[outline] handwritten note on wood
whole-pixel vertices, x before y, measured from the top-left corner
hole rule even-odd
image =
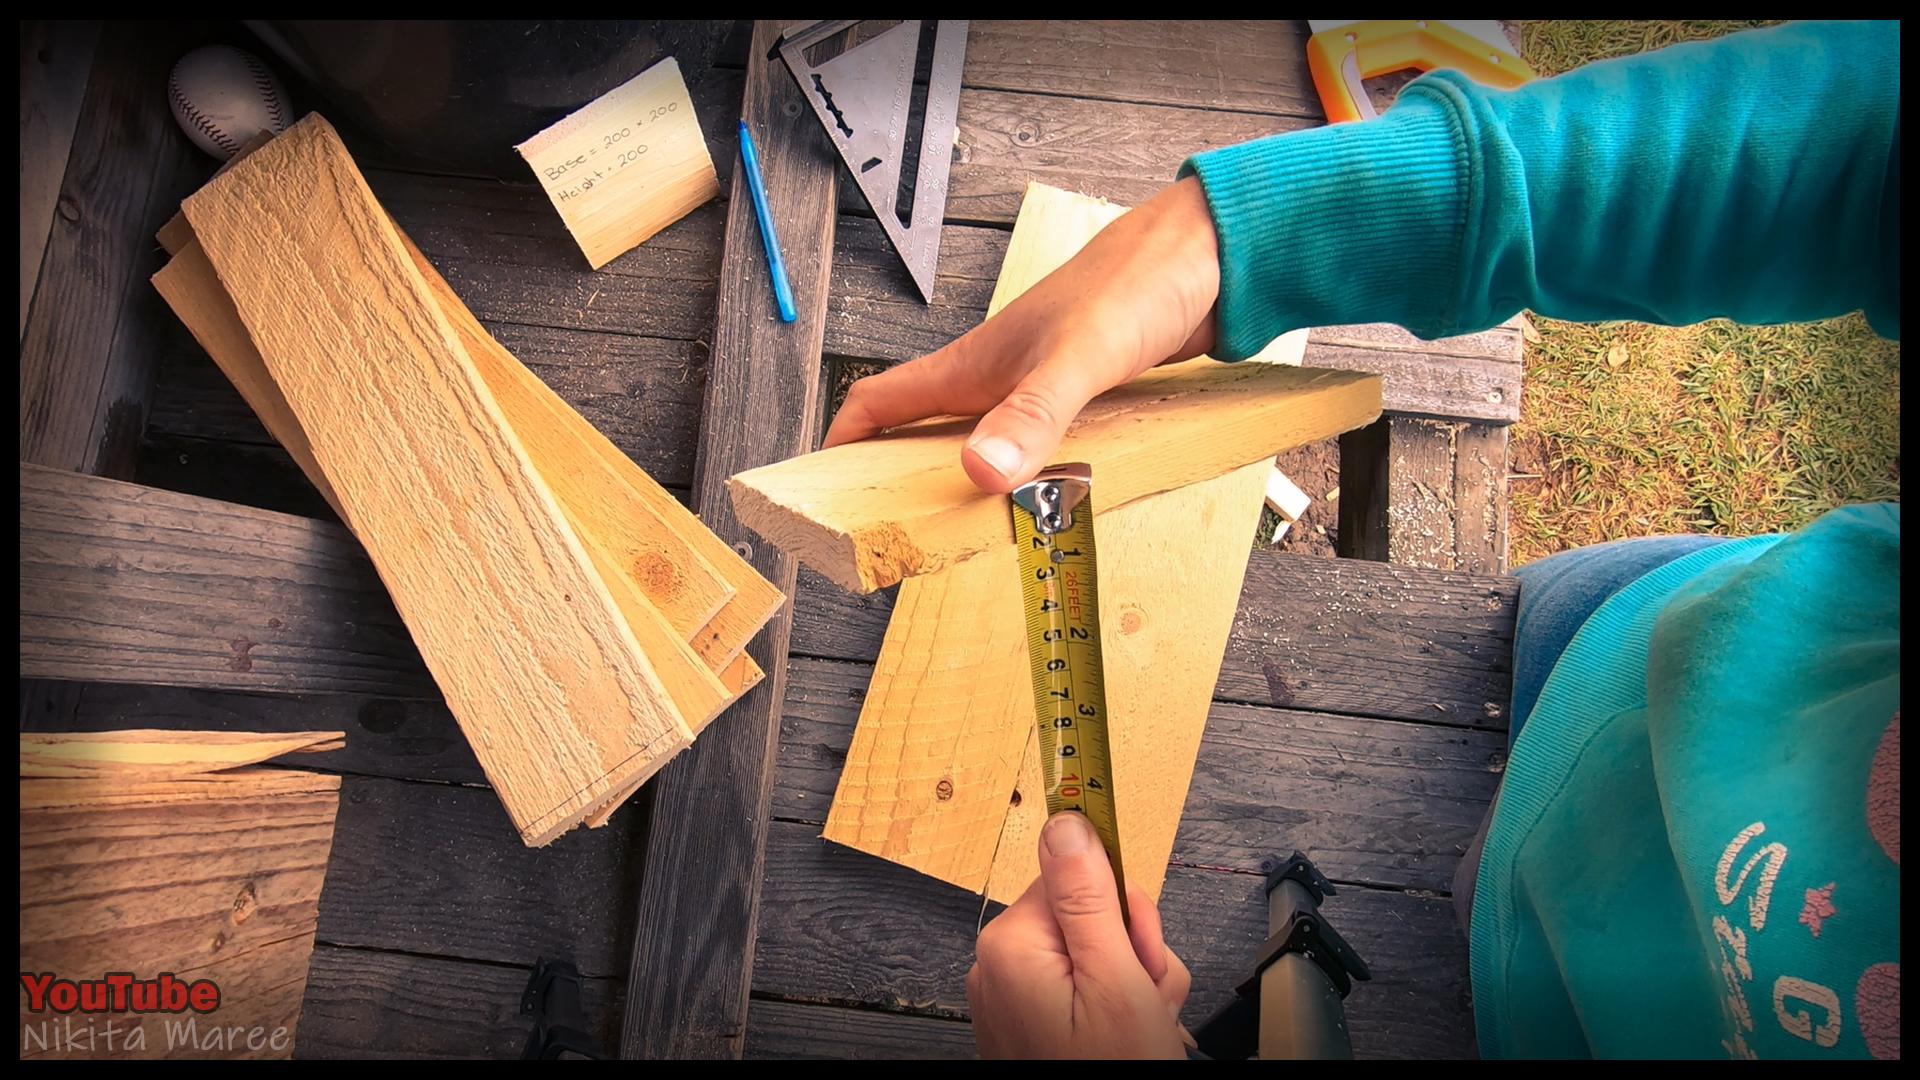
[[[669,57],[516,147],[531,168],[594,269],[598,269],[720,193],[718,180],[677,61]]]

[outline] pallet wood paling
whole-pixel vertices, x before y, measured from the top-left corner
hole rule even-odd
[[[185,213],[304,432],[503,802],[528,844],[543,844],[592,812],[608,793],[654,771],[692,736],[574,532],[399,238],[329,125],[311,116],[187,199]]]

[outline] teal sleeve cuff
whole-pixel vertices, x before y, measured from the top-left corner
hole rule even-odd
[[[1199,175],[1218,233],[1221,268],[1216,359],[1235,361],[1255,355],[1279,334],[1302,327],[1379,322],[1396,322],[1421,337],[1440,337],[1456,330],[1463,238],[1470,205],[1468,156],[1457,116],[1441,96],[1404,95],[1398,105],[1376,119],[1289,133],[1197,154],[1181,165],[1180,176]]]

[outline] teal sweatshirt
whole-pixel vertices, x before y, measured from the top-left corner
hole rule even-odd
[[[1486,1057],[1898,1057],[1899,1019],[1899,508],[1842,507],[1797,533],[1715,545],[1649,573],[1601,605],[1561,655],[1514,747],[1488,832],[1474,897],[1470,949],[1477,1032]],[[1428,338],[1484,330],[1523,308],[1566,320],[1799,322],[1862,310],[1880,334],[1899,336],[1899,24],[1796,24],[1596,65],[1503,93],[1443,71],[1416,80],[1378,120],[1289,134],[1197,155],[1182,168],[1202,179],[1222,248],[1218,357],[1245,359],[1278,334],[1301,326],[1392,321]]]

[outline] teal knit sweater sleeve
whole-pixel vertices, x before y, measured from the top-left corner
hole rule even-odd
[[[1201,177],[1222,251],[1218,357],[1235,361],[1254,354],[1280,333],[1306,326],[1390,321],[1428,338],[1485,330],[1524,308],[1555,318],[1686,324],[1717,316],[1753,324],[1813,320],[1863,309],[1877,332],[1898,338],[1899,250],[1899,23],[1797,23],[1593,65],[1511,91],[1488,90],[1453,72],[1435,72],[1407,86],[1394,106],[1374,120],[1286,134],[1195,155],[1180,170]]]

